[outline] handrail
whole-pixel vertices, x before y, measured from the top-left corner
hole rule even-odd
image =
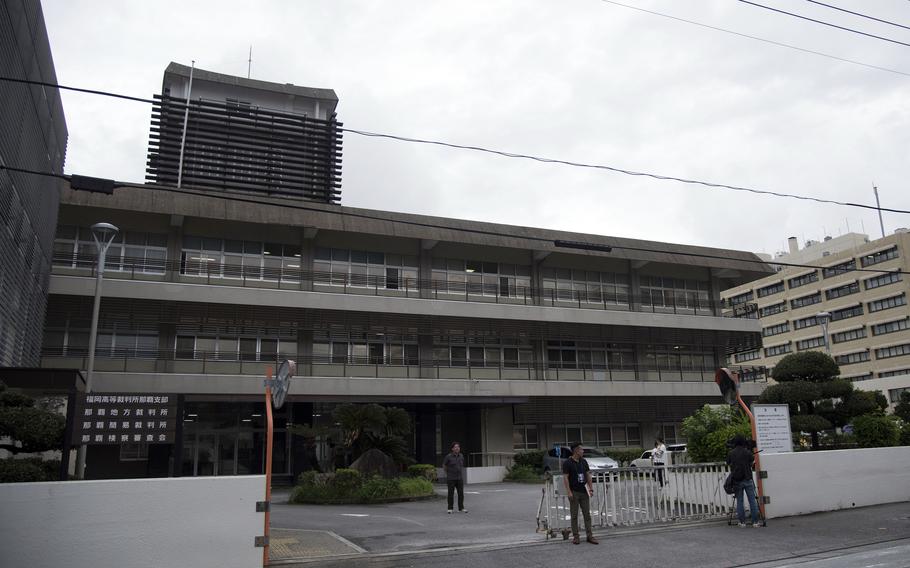
[[[115,278],[119,276],[134,279],[141,277],[174,275],[188,279],[204,279],[207,285],[253,286],[259,283],[276,283],[282,288],[296,288],[307,291],[311,285],[321,285],[320,292],[362,293],[372,291],[374,295],[400,295],[449,300],[468,300],[483,298],[497,302],[529,305],[556,306],[570,308],[613,310],[633,310],[639,312],[741,318],[743,314],[729,311],[724,301],[701,300],[691,291],[678,290],[668,298],[661,297],[661,303],[645,302],[650,296],[629,293],[609,294],[601,290],[564,290],[547,287],[527,286],[517,284],[456,282],[446,280],[320,271],[286,267],[253,267],[215,261],[190,263],[180,260],[145,259],[130,257],[107,260],[105,273]],[[95,276],[95,254],[62,254],[58,252],[53,257],[55,274],[61,269],[88,270],[88,275]]]

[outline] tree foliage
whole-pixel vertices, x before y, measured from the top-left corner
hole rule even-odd
[[[411,460],[407,454],[407,444],[405,438],[411,430],[411,422],[409,414],[403,409],[395,407],[386,407],[376,404],[358,404],[348,403],[337,406],[333,412],[333,418],[341,427],[343,444],[353,449],[356,457],[370,449],[377,449],[390,456],[398,463],[406,463]]]
[[[32,398],[22,394],[7,391],[5,385],[0,381],[0,438],[5,437],[10,439],[9,443],[0,444],[0,448],[4,449],[14,454],[39,452],[61,449],[65,427],[65,417],[43,405],[38,405]]]
[[[726,406],[719,406],[705,405],[691,416],[684,418],[681,431],[687,442],[688,453],[693,462],[712,462],[723,461],[727,454],[726,442],[737,434],[747,437],[751,437],[751,427],[747,418],[737,408]]]
[[[906,423],[910,423],[910,391],[905,391],[900,394],[900,399],[894,410],[894,414],[900,418]]]
[[[882,414],[882,399],[874,394],[856,390],[851,382],[836,377],[840,371],[835,361],[827,354],[817,351],[809,351],[785,356],[773,369],[772,376],[778,383],[767,388],[758,399],[759,404],[788,404],[791,417],[791,428],[794,433],[807,432],[811,434],[813,450],[819,448],[819,432],[846,425],[856,417],[868,414]]]
[[[893,417],[881,415],[865,415],[856,417],[853,421],[854,435],[856,440],[860,447],[887,447],[899,445],[901,431],[898,424]]]

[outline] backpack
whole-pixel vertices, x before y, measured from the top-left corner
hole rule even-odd
[[[731,472],[726,478],[723,484],[723,488],[726,494],[731,495],[735,493],[734,485],[733,476]]]

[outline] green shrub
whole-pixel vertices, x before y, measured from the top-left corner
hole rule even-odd
[[[514,458],[513,457],[515,466],[523,466],[533,468],[534,470],[542,473],[543,467],[543,460],[546,450],[532,450],[515,453]]]
[[[431,464],[415,464],[407,467],[407,472],[411,477],[422,478],[430,482],[433,482],[437,480],[437,468]]]
[[[426,496],[434,494],[434,489],[430,480],[422,477],[414,477],[410,478],[400,478],[397,480],[398,484],[398,496],[404,498],[409,498]]]
[[[899,445],[900,437],[900,433],[897,422],[890,416],[875,415],[867,414],[853,419],[853,426],[855,438],[860,447],[887,447]]]
[[[0,460],[0,483],[32,482],[47,481],[54,481],[59,480],[59,475],[60,461],[56,460],[46,461],[39,458],[29,458],[17,459],[9,458]]]
[[[397,480],[383,478],[379,476],[374,476],[364,482],[355,495],[359,498],[360,502],[367,503],[384,500],[397,496],[399,486]]]
[[[317,472],[312,470],[301,473],[298,477],[297,484],[305,486],[313,486],[317,484],[318,477],[317,476]]]
[[[910,422],[904,422],[901,428],[900,433],[900,445],[905,446],[910,446]]]
[[[508,473],[504,476],[504,480],[508,481],[525,482],[541,482],[541,473],[539,473],[538,468],[535,468],[528,465],[520,465],[516,464],[508,468]]]
[[[337,470],[327,480],[327,487],[335,494],[339,496],[344,496],[354,494],[359,487],[363,484],[363,477],[359,471],[352,469],[342,468]]]

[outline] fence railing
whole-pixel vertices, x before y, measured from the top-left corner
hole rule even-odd
[[[722,490],[722,486],[729,467],[721,462],[670,466],[659,468],[621,468],[593,474],[594,493],[590,501],[592,525],[599,528],[718,518],[730,515],[734,500]],[[561,474],[550,477],[543,489],[537,517],[538,532],[545,532],[548,538],[561,534],[565,539],[570,531],[570,504]]]
[[[742,317],[729,311],[723,312],[724,303],[700,298],[690,291],[680,290],[673,294],[647,295],[603,290],[572,290],[501,283],[477,283],[383,275],[352,274],[283,267],[245,266],[220,262],[193,263],[171,260],[124,257],[106,260],[106,278],[163,280],[173,274],[183,282],[203,282],[210,285],[307,290],[335,293],[486,302],[573,308],[628,311],[633,309],[638,312],[707,316]],[[58,254],[54,255],[54,272],[60,274],[61,270],[74,269],[80,274],[93,276],[96,269],[94,254]]]
[[[281,354],[271,357],[256,353],[185,351],[174,349],[100,349],[96,350],[95,368],[100,371],[115,372],[142,372],[245,375],[262,375],[267,365],[275,368],[284,359],[293,359],[297,362],[299,375],[327,377],[352,377],[501,380],[606,381],[710,382],[714,380],[714,368],[661,369],[642,365],[624,365],[618,368],[584,368],[542,364],[524,361],[501,361],[498,365],[453,364],[449,361],[441,361],[433,359],[318,356],[298,356],[291,354]],[[86,368],[88,356],[87,349],[79,348],[45,347],[42,351],[43,366],[48,367],[60,366]],[[763,367],[735,367],[743,381],[767,381],[767,370]]]

